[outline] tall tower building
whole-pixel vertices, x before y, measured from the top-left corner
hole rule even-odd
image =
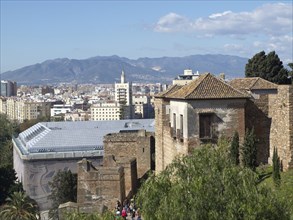
[[[3,80],[1,80],[0,85],[0,96],[10,97],[11,96],[16,96],[17,94],[17,83],[15,82]]]
[[[121,82],[119,83],[115,83],[115,100],[123,109],[123,115],[122,119],[129,119],[133,118],[133,112],[132,93],[132,83],[126,81],[126,77],[124,72],[122,69],[121,78]]]

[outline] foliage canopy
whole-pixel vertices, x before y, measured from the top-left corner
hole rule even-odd
[[[235,131],[233,136],[232,141],[230,145],[230,158],[232,163],[236,165],[239,165],[239,133],[236,131]]]
[[[114,219],[121,220],[125,219],[120,216],[115,216],[112,212],[108,211],[102,214],[96,213],[83,213],[73,212],[69,212],[65,214],[65,218],[68,220],[112,220]]]
[[[0,205],[4,203],[7,197],[11,195],[13,192],[18,191],[23,191],[22,184],[17,182],[16,173],[12,166],[13,165],[7,164],[0,166]]]
[[[151,175],[142,186],[137,195],[137,204],[142,208],[142,214],[146,220],[167,219],[289,219],[288,209],[284,202],[274,196],[269,189],[257,183],[257,174],[250,169],[244,167],[236,166],[230,161],[226,152],[221,148],[216,149],[206,146],[200,149],[197,149],[190,155],[175,159],[164,171],[157,175]]]
[[[253,56],[252,58],[248,60],[248,62],[245,67],[245,76],[248,77],[260,77],[274,83],[281,84],[290,84],[290,78],[288,78],[289,72],[288,70],[283,67],[283,63],[282,62],[279,58],[275,51],[270,52],[266,55],[264,51],[261,51]]]
[[[7,204],[4,205],[0,213],[0,215],[1,219],[5,219],[26,220],[35,220],[39,219],[39,210],[36,202],[25,194],[26,193],[21,191],[19,192],[14,192],[11,196],[7,198]]]
[[[70,170],[66,171],[61,171],[59,170],[53,178],[52,182],[48,182],[51,189],[51,194],[48,198],[52,200],[52,208],[49,212],[49,217],[54,219],[57,218],[58,214],[58,208],[60,204],[65,203],[70,201],[72,202],[76,202],[77,198],[77,176],[76,174],[72,174]]]
[[[276,187],[280,186],[281,180],[280,169],[281,171],[280,157],[279,159],[278,153],[276,148],[274,148],[273,156],[272,160],[273,164],[273,180]]]
[[[246,167],[251,168],[249,169],[255,170],[257,165],[257,150],[256,141],[256,137],[254,133],[254,129],[252,129],[246,131],[244,139],[244,142],[241,148],[242,158],[242,164]]]

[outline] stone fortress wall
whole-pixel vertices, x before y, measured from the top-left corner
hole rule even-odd
[[[278,94],[274,96],[273,95],[269,97],[269,109],[268,114],[272,119],[270,130],[270,154],[269,163],[272,163],[273,150],[276,148],[281,161],[283,166],[283,169],[286,170],[293,167],[293,85],[278,85]]]

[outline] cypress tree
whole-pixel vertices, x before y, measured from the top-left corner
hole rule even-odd
[[[273,179],[275,186],[279,186],[281,181],[280,170],[280,161],[277,150],[275,147],[274,149],[272,161],[273,163]]]
[[[239,165],[239,135],[237,131],[235,131],[233,137],[230,147],[230,158],[232,163],[236,165]]]
[[[247,130],[245,135],[244,142],[242,148],[242,163],[244,167],[247,167],[255,171],[255,169],[257,165],[257,153],[256,140],[254,132],[254,129],[250,129],[252,130]]]

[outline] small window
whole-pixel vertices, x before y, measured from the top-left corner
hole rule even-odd
[[[212,137],[212,114],[201,114],[199,115],[200,137],[202,139],[211,139]]]
[[[180,140],[183,141],[183,115],[180,115]]]
[[[173,127],[176,131],[176,115],[177,114],[173,113]]]
[[[173,113],[173,136],[175,140],[176,138],[176,115],[177,114]]]

